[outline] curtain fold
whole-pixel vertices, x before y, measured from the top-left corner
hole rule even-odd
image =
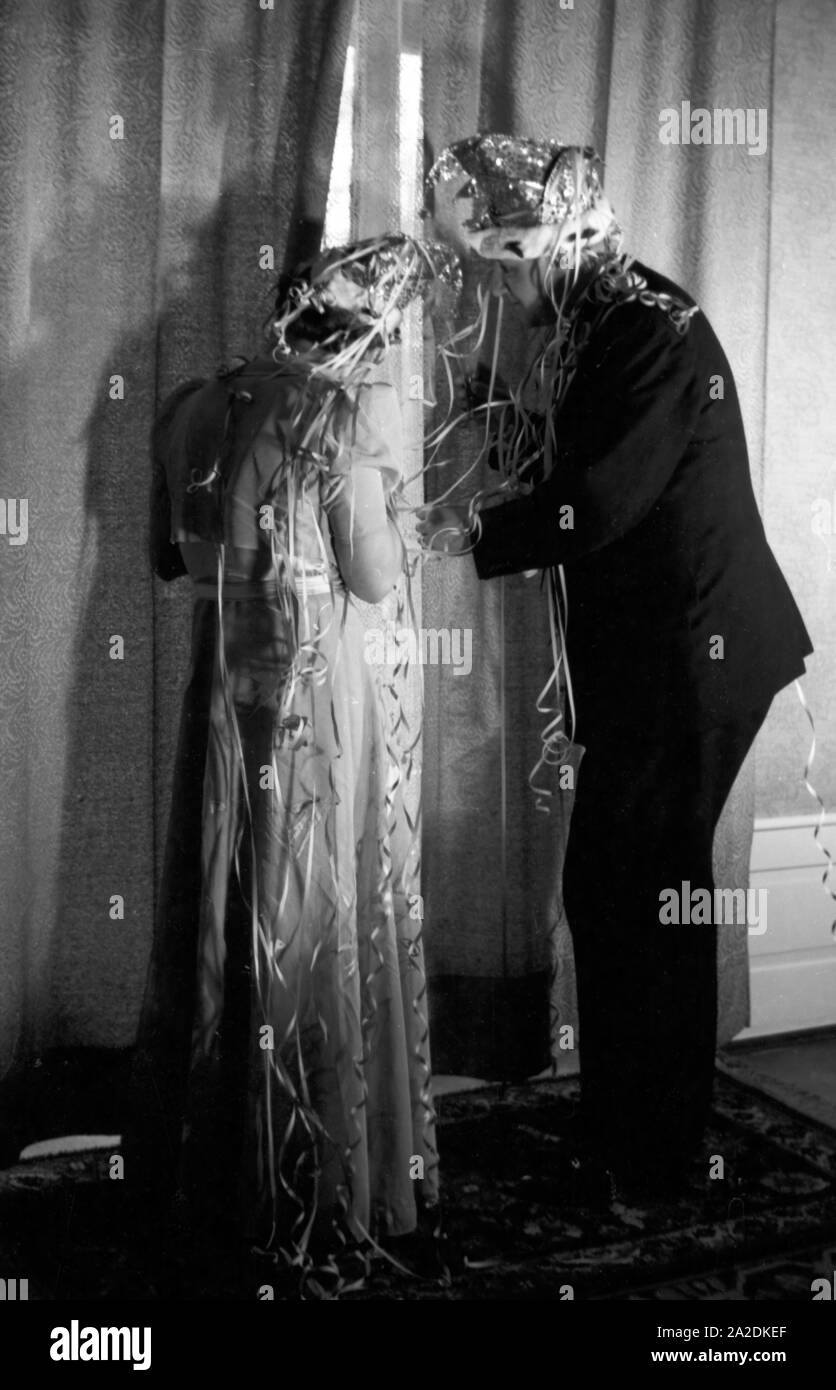
[[[398,229],[415,236],[421,236],[420,83],[420,0],[358,0],[352,39],[356,55],[352,113],[351,186],[351,236],[363,238]],[[421,471],[423,456],[424,409],[422,403],[423,389],[423,307],[418,299],[404,310],[400,343],[389,350],[387,368],[401,398],[405,508],[399,516],[399,526],[415,561],[418,555],[414,518],[409,510],[423,502]],[[420,658],[398,679],[404,717],[415,738],[416,772],[422,756],[423,680]],[[354,599],[367,630],[398,633],[389,602],[374,606]],[[420,775],[413,775],[405,797],[406,808],[413,823],[419,824],[422,796]],[[419,564],[411,564],[411,593],[416,625],[420,634],[423,574]],[[383,680],[394,679],[394,666],[383,664]],[[420,902],[412,910],[422,912]]]
[[[775,5],[746,0],[730,7],[711,1],[649,0],[638,6],[620,0],[563,10],[549,0],[525,0],[511,7],[496,0],[426,0],[424,9],[425,131],[428,159],[456,139],[483,128],[594,145],[606,162],[605,184],[626,232],[626,249],[690,289],[713,321],[735,371],[747,429],[756,489],[761,476],[769,162],[740,147],[672,147],[661,144],[659,111],[687,99],[694,105],[765,108],[769,103]],[[427,682],[425,801],[425,890],[436,1066],[483,1076],[515,1077],[544,1065],[549,1052],[543,1029],[547,955],[557,972],[550,988],[553,1054],[560,1069],[575,1069],[577,1053],[557,1047],[556,1024],[576,1024],[571,944],[560,900],[559,868],[568,829],[571,795],[554,796],[551,817],[536,815],[526,775],[536,760],[540,717],[534,703],[549,671],[545,603],[533,582],[516,577],[480,585],[469,563],[428,570],[424,582],[425,620],[431,625],[452,620],[474,627],[474,676],[465,682],[439,667]],[[718,883],[731,887],[746,885],[752,829],[753,760],[749,759],[729,800],[714,845]],[[720,1040],[733,1036],[749,1020],[746,928],[720,935]],[[507,746],[506,865],[501,873],[500,748],[503,728]],[[505,359],[519,367],[525,344],[517,333]],[[461,476],[469,462],[466,442],[454,466]],[[606,873],[606,845],[601,846],[601,873]],[[504,661],[505,711],[500,707]]]
[[[133,1042],[151,936],[157,869],[166,831],[171,770],[189,647],[190,594],[185,580],[166,586],[151,577],[147,556],[150,424],[159,398],[187,375],[211,375],[223,361],[256,351],[278,270],[320,243],[353,0],[278,0],[270,7],[201,0],[135,4],[128,0],[82,0],[66,6],[11,0],[4,8],[0,88],[4,116],[2,222],[10,236],[0,286],[8,339],[2,353],[3,496],[29,498],[29,536],[25,546],[2,548],[1,641],[12,657],[4,669],[2,749],[8,786],[2,855],[4,917],[0,982],[0,1071],[15,1057],[23,1063],[46,1046],[128,1046]]]

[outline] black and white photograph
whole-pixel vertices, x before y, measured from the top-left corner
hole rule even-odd
[[[554,1343],[600,1346],[599,1367],[774,1362],[796,1370],[836,1295],[836,13],[835,0],[2,0],[0,7],[0,299],[2,303],[0,580],[0,1328],[41,1317],[25,1346],[48,1376],[88,1362],[172,1371],[181,1309],[222,1339],[243,1319],[276,1338],[267,1302],[551,1302]]]

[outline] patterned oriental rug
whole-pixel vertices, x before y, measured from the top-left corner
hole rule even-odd
[[[727,1076],[718,1073],[707,1153],[724,1156],[724,1177],[711,1180],[696,1170],[684,1197],[643,1206],[616,1204],[609,1209],[568,1208],[555,1175],[555,1158],[568,1133],[579,1093],[576,1078],[505,1088],[493,1087],[445,1096],[438,1102],[445,1213],[444,1259],[424,1276],[402,1273],[381,1257],[370,1260],[364,1283],[345,1273],[306,1296],[360,1300],[728,1300],[811,1300],[813,1280],[830,1278],[836,1265],[836,1131]],[[235,1274],[170,1252],[165,1269],[142,1267],[118,1229],[120,1183],[109,1178],[110,1155],[100,1150],[31,1159],[0,1172],[0,1275],[29,1279],[28,1298],[253,1299],[271,1282],[270,1270],[251,1266]],[[276,1299],[300,1295],[275,1283]]]

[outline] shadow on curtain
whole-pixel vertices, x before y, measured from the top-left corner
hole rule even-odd
[[[46,1048],[126,1048],[133,1043],[149,948],[182,691],[187,673],[191,598],[187,580],[166,586],[152,577],[147,556],[150,426],[159,399],[187,376],[212,374],[221,363],[256,350],[279,269],[320,245],[353,0],[276,0],[272,7],[200,0],[137,7],[126,0],[48,7],[12,0],[5,8],[0,93],[10,123],[0,156],[5,176],[1,218],[9,234],[0,287],[9,345],[4,351],[2,429],[7,461],[4,495],[29,498],[29,538],[26,546],[3,548],[2,646],[14,656],[5,666],[3,760],[8,792],[4,832],[0,1072],[12,1062],[11,1091],[27,1090],[27,1068]],[[23,1134],[31,1124],[23,1114],[11,1117]]]

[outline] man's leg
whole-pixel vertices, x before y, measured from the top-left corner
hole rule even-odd
[[[710,1107],[716,1036],[716,928],[714,923],[666,924],[660,920],[661,893],[672,888],[679,897],[683,882],[713,893],[712,850],[715,827],[731,787],[766,711],[748,720],[696,734],[672,733],[651,743],[645,739],[591,738],[580,770],[563,879],[564,900],[574,945],[579,1007],[583,1129],[593,1152],[627,1182],[652,1183],[676,1177],[700,1144]]]

